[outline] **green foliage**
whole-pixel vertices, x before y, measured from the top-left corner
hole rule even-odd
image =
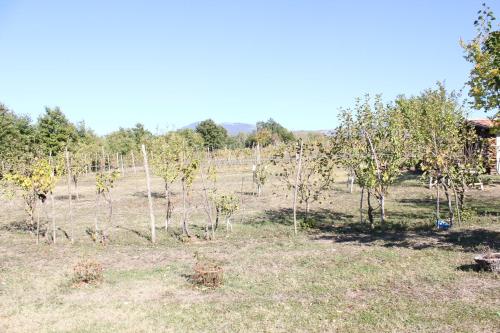
[[[437,186],[443,189],[447,196],[456,194],[459,211],[463,205],[464,194],[468,184],[477,183],[480,176],[484,171],[481,154],[476,144],[479,140],[474,130],[467,124],[464,111],[459,105],[457,98],[454,94],[448,94],[443,85],[439,84],[436,89],[428,89],[419,96],[408,99],[401,96],[397,101],[398,109],[404,120],[407,135],[406,141],[410,143],[412,155],[416,156],[424,173],[424,177],[431,177],[438,182]],[[450,207],[450,218],[453,219],[453,212]]]
[[[110,173],[103,173],[101,172],[96,174],[96,190],[98,194],[102,194],[109,193],[112,188],[113,188],[116,181],[119,177],[120,173],[116,171],[114,171]]]
[[[77,141],[78,136],[76,128],[66,117],[59,107],[51,108],[46,107],[45,112],[38,120],[36,127],[36,138],[45,156],[51,155],[55,156],[63,152],[66,147],[70,146]]]
[[[293,133],[288,130],[280,124],[271,118],[265,122],[258,122],[256,126],[256,131],[249,136],[248,137],[245,144],[248,147],[252,147],[258,144],[263,147],[273,144],[282,143],[287,143],[292,141],[295,139]]]
[[[319,201],[327,197],[328,191],[333,190],[334,174],[334,162],[329,153],[330,150],[326,143],[320,140],[310,140],[312,141],[302,142],[302,152],[300,172],[298,176],[297,190],[299,202],[306,204],[306,215],[308,212],[309,206],[312,202]],[[281,181],[285,184],[288,190],[295,189],[298,169],[298,163],[300,152],[301,142],[300,140],[290,144],[281,146],[277,148],[272,159],[274,165],[278,166],[278,171],[277,175]]]
[[[216,210],[217,214],[227,219],[231,217],[235,212],[239,210],[239,199],[236,195],[230,194],[214,194],[212,199],[215,205]]]
[[[30,118],[17,115],[2,104],[0,104],[0,159],[3,163],[3,166],[8,170],[18,166],[27,164],[33,159],[37,152],[37,146],[34,144],[35,140],[35,130],[31,123]]]
[[[228,136],[227,132],[225,128],[221,126],[216,124],[212,119],[208,119],[201,122],[196,126],[196,132],[200,134],[203,139],[204,143],[204,147],[214,150],[220,149],[226,146],[228,140]]]
[[[182,150],[184,138],[174,132],[175,133],[170,133],[164,136],[155,137],[151,142],[151,151],[153,152],[151,162],[153,173],[162,178],[166,184],[170,184],[177,180],[180,174],[180,163],[182,156]]]
[[[129,154],[132,151],[138,151],[138,147],[135,136],[132,130],[128,129],[120,128],[120,129],[109,134],[105,137],[105,141],[109,151],[125,155]]]
[[[477,109],[491,110],[496,111],[496,116],[500,117],[499,111],[500,103],[500,32],[497,25],[494,24],[495,18],[493,13],[490,8],[483,4],[483,8],[478,11],[478,17],[474,24],[477,30],[477,33],[473,40],[468,43],[461,41],[461,45],[465,52],[465,59],[474,65],[472,69],[471,68],[468,84],[470,88],[469,92],[469,96],[473,98],[472,105]]]
[[[198,133],[190,129],[182,129],[175,132],[184,139],[184,141],[183,145],[190,149],[191,150],[198,151],[203,149],[204,141],[202,136]]]
[[[380,96],[376,96],[373,102],[367,94],[363,100],[358,99],[353,110],[343,110],[340,116],[341,125],[337,128],[332,151],[338,158],[338,162],[347,169],[353,171],[356,176],[356,180],[360,186],[368,190],[368,195],[374,194],[378,200],[382,209],[380,218],[384,219],[384,201],[389,188],[401,173],[403,167],[407,161],[408,142],[405,137],[405,131],[403,118],[397,108],[382,103]],[[372,208],[369,202],[369,216],[372,223]]]
[[[35,161],[28,165],[23,169],[23,173],[19,172],[7,173],[5,176],[5,181],[20,189],[25,203],[25,209],[28,215],[27,225],[34,226],[34,212],[37,199],[44,201],[48,193],[52,192],[57,181],[54,170],[50,162],[46,159],[36,159]]]
[[[267,180],[269,174],[268,165],[267,165],[263,163],[258,163],[254,165],[253,166],[253,182],[257,185],[258,191],[258,195],[260,195],[260,192],[262,188],[265,184]]]

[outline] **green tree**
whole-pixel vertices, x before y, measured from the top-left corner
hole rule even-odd
[[[78,138],[78,134],[75,126],[71,123],[60,109],[59,107],[51,108],[46,107],[45,112],[38,120],[36,127],[36,132],[37,141],[40,145],[45,155],[50,155],[54,156],[64,151],[65,147],[70,146],[76,142]]]
[[[19,116],[2,104],[0,104],[0,160],[2,164],[0,167],[0,179],[2,173],[15,168],[22,168],[25,166],[29,165],[30,161],[37,155],[38,147],[35,143],[35,132],[34,128],[31,124],[30,118],[25,116]]]
[[[200,134],[204,141],[204,147],[208,148],[211,150],[216,150],[225,147],[228,141],[228,136],[227,132],[225,128],[221,126],[216,124],[212,119],[207,119],[207,120],[200,122],[196,127],[195,131]]]
[[[113,132],[107,135],[105,139],[108,150],[114,153],[118,153],[123,155],[127,155],[132,151],[138,151],[138,146],[135,135],[133,131],[129,129],[119,128],[119,130]]]
[[[362,188],[361,201],[362,203],[365,188],[367,190],[368,216],[371,226],[374,226],[374,208],[371,201],[372,194],[379,203],[381,222],[385,222],[385,201],[390,187],[401,173],[403,167],[406,163],[406,147],[408,143],[405,139],[405,134],[402,117],[396,108],[383,104],[378,95],[373,102],[367,94],[364,100],[358,99],[353,110],[344,110],[340,116],[340,125],[336,130],[336,134],[334,138],[334,153],[338,158],[339,163],[345,167],[353,169],[358,183]]]
[[[478,141],[475,132],[467,123],[464,111],[460,106],[456,94],[448,93],[442,84],[438,84],[437,88],[424,91],[420,96],[409,98],[400,97],[397,101],[399,113],[403,116],[407,135],[406,141],[410,143],[411,154],[419,161],[425,177],[430,177],[435,180],[436,200],[436,218],[440,218],[440,195],[443,191],[447,199],[450,223],[454,222],[455,213],[460,217],[465,197],[464,193],[469,184],[476,182],[483,169],[480,151],[473,145]],[[452,201],[454,197],[455,203],[455,210]]]
[[[177,133],[173,132],[164,136],[160,136],[153,139],[151,143],[151,151],[153,152],[151,162],[153,173],[162,178],[164,182],[166,206],[165,229],[167,230],[170,222],[173,208],[173,205],[171,199],[171,186],[179,177],[181,173],[181,169],[182,149],[185,139]]]
[[[191,129],[181,129],[176,131],[176,133],[184,139],[183,144],[187,146],[190,150],[199,151],[203,149],[204,143],[203,137],[198,133]]]
[[[248,137],[245,144],[248,147],[252,147],[258,144],[263,147],[273,144],[282,143],[287,143],[295,140],[293,133],[271,118],[269,120],[264,122],[263,121],[256,123],[256,131],[250,135]]]
[[[493,116],[500,117],[499,109],[500,105],[500,32],[495,24],[495,17],[490,8],[483,3],[483,8],[478,11],[478,17],[474,24],[477,30],[476,36],[468,43],[461,41],[461,45],[465,52],[465,59],[473,64],[467,84],[469,85],[469,96],[473,98],[472,105],[477,109],[482,109],[496,112]]]
[[[334,167],[333,161],[330,157],[326,143],[319,140],[313,140],[305,142],[301,140],[289,144],[280,146],[276,150],[272,160],[274,165],[278,166],[277,176],[289,190],[293,189],[297,194],[300,203],[305,205],[304,223],[308,223],[308,216],[311,204],[316,201],[320,201],[327,196],[328,191],[332,189],[334,179],[333,175]]]

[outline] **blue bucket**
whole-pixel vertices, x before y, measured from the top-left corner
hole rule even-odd
[[[440,219],[436,220],[436,227],[440,230],[447,230],[452,226],[449,223],[443,220],[438,220]]]

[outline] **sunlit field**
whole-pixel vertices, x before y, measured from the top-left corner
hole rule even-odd
[[[153,177],[152,186],[157,229],[157,243],[150,243],[149,214],[144,171],[126,170],[112,191],[113,214],[111,223],[106,222],[107,207],[103,204],[98,217],[109,235],[109,243],[105,245],[93,242],[85,230],[95,225],[95,182],[93,174],[84,177],[79,187],[80,199],[73,199],[74,245],[69,240],[67,185],[61,181],[55,191],[55,206],[57,227],[56,244],[42,234],[40,245],[36,245],[36,235],[22,229],[25,216],[21,199],[1,200],[0,232],[0,332],[180,332],[184,331],[211,332],[302,332],[306,331],[345,332],[495,332],[500,326],[500,282],[497,274],[477,270],[473,260],[474,254],[498,249],[500,240],[500,178],[490,178],[484,190],[470,190],[467,194],[468,220],[447,231],[438,231],[433,227],[434,195],[416,175],[407,174],[391,189],[387,202],[387,222],[371,231],[366,222],[360,223],[359,202],[359,187],[349,194],[344,173],[337,171],[335,188],[324,202],[312,205],[312,222],[301,228],[295,237],[293,230],[290,193],[272,176],[260,197],[254,195],[251,166],[227,166],[219,170],[218,186],[234,192],[240,197],[241,207],[233,219],[233,231],[226,231],[224,223],[219,227],[213,240],[204,240],[206,222],[200,179],[196,180],[190,200],[190,238],[181,237],[179,224],[181,213],[179,188],[175,186],[173,223],[166,232],[163,225],[165,206],[163,182]],[[223,284],[217,288],[206,288],[191,282],[196,254],[218,261],[224,270]],[[95,260],[103,265],[104,275],[102,282],[90,285],[72,284],[73,266],[83,259]],[[42,231],[51,228],[50,205],[46,204],[41,215]]]

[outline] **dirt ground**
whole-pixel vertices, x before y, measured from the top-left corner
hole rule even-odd
[[[476,253],[500,250],[500,178],[492,178],[484,191],[472,190],[467,193],[467,221],[445,232],[433,229],[434,195],[416,175],[406,175],[393,187],[387,200],[387,224],[371,230],[359,218],[359,188],[349,194],[345,175],[339,172],[335,189],[326,201],[312,205],[312,224],[293,235],[290,193],[272,176],[261,197],[255,197],[250,167],[236,166],[219,170],[218,186],[221,191],[238,194],[243,205],[233,219],[233,232],[227,232],[223,226],[217,231],[215,240],[203,240],[207,219],[203,209],[200,181],[195,182],[190,201],[190,228],[195,237],[188,241],[181,240],[179,224],[181,215],[179,186],[174,187],[174,220],[168,231],[164,230],[164,191],[161,179],[153,178],[153,192],[158,242],[152,246],[144,173],[128,170],[112,191],[113,215],[111,223],[106,222],[107,208],[103,205],[98,213],[99,220],[109,233],[110,241],[106,246],[94,243],[85,231],[93,226],[96,214],[94,176],[88,175],[79,184],[79,200],[73,200],[74,227],[68,223],[68,200],[67,187],[62,180],[55,191],[56,222],[59,229],[54,245],[43,237],[40,245],[36,245],[36,237],[22,228],[25,215],[22,200],[1,200],[0,205],[0,332],[238,332],[300,332],[311,331],[334,332],[494,332],[500,329],[500,282],[497,274],[477,270],[472,258]],[[194,285],[190,280],[195,262],[195,252],[220,263],[224,270],[224,283],[219,289],[209,289]],[[71,283],[73,265],[84,259],[99,261],[104,266],[104,279],[100,284],[76,287]],[[42,225],[46,228],[51,219],[50,205],[46,204],[41,214]],[[76,243],[71,244],[65,235],[73,229]]]

